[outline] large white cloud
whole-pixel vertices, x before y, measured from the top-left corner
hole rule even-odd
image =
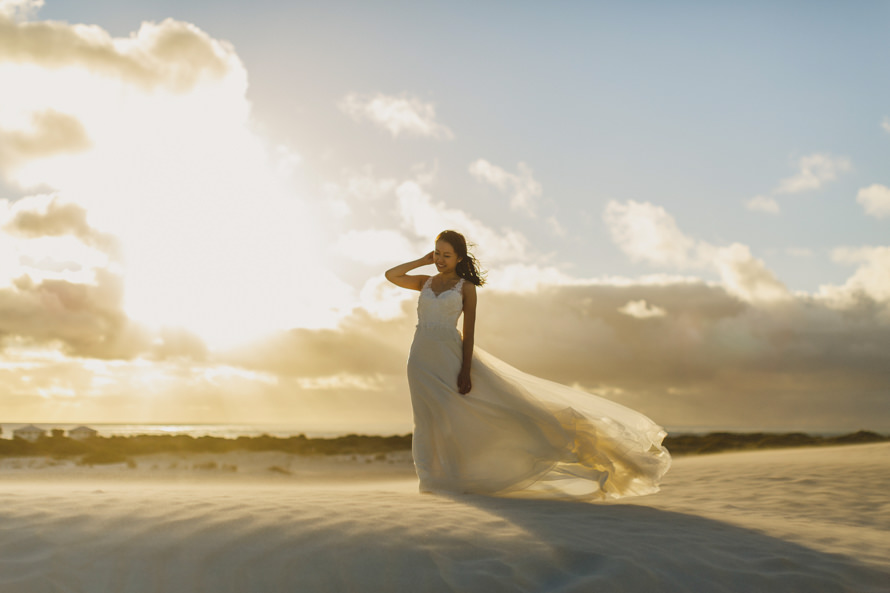
[[[615,243],[634,261],[642,261],[650,264],[681,269],[695,268],[702,269],[710,268],[717,271],[727,289],[747,300],[772,300],[788,298],[789,293],[787,289],[766,266],[763,261],[754,257],[748,246],[736,243],[726,246],[716,246],[690,237],[679,228],[674,218],[662,207],[647,202],[642,203],[631,200],[623,203],[613,200],[606,205],[603,216]]]
[[[606,205],[603,216],[604,220],[610,231],[613,241],[634,261],[642,261],[654,264],[683,268],[702,266],[697,248],[696,241],[689,237],[680,230],[674,218],[662,207],[646,202],[637,202],[632,200],[622,203],[612,199]]]
[[[124,282],[121,307],[128,317],[153,327],[180,326],[197,333],[212,344],[226,344],[285,327],[334,325],[356,296],[355,290],[332,274],[320,246],[325,227],[279,172],[279,153],[254,132],[246,92],[246,73],[233,49],[190,24],[169,20],[159,24],[146,23],[132,36],[118,39],[97,27],[5,19],[0,37],[0,83],[5,93],[0,105],[0,149],[16,153],[17,165],[4,171],[9,182],[24,187],[51,187],[58,198],[35,218],[22,210],[5,232],[43,244],[67,225],[69,235],[110,245],[109,236],[117,236],[121,256],[115,272]],[[7,277],[33,272],[23,268]],[[92,235],[85,234],[87,216]]]

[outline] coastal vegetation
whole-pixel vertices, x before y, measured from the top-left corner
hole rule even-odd
[[[45,436],[32,442],[22,439],[0,439],[0,457],[45,456],[56,458],[80,458],[81,462],[87,465],[124,462],[134,456],[162,453],[223,453],[231,451],[276,451],[304,455],[374,454],[411,449],[411,435],[381,436],[351,434],[332,438],[309,438],[302,434],[289,437],[277,437],[266,435],[251,437],[226,438],[210,436],[170,435],[101,436],[78,440],[63,436],[57,431],[50,436]]]
[[[223,453],[233,451],[275,451],[301,455],[374,455],[411,449],[412,434],[381,436],[351,434],[329,438],[311,438],[302,434],[289,437],[262,436],[230,438],[208,436],[170,435],[100,436],[79,440],[67,437],[58,429],[32,442],[22,439],[0,439],[0,457],[19,457],[40,456],[58,459],[76,459],[80,464],[91,465],[129,462],[134,456],[163,453]],[[890,441],[890,436],[867,431],[835,436],[823,436],[800,433],[739,433],[723,432],[669,435],[663,442],[673,455],[702,454],[736,450],[747,450],[871,443]]]

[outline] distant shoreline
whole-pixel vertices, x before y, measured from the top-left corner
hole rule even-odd
[[[84,466],[125,462],[137,456],[164,453],[224,453],[232,451],[274,451],[306,456],[365,454],[383,454],[411,449],[412,435],[377,436],[352,434],[343,436],[310,438],[302,434],[288,437],[266,435],[229,438],[210,436],[195,437],[181,434],[165,435],[97,436],[81,440],[70,438],[57,429],[53,434],[31,441],[18,438],[0,440],[0,457],[28,457],[41,456],[59,459],[75,459]],[[664,443],[673,456],[694,455],[731,451],[873,443],[890,441],[890,436],[868,431],[860,431],[831,437],[799,433],[746,433],[716,432],[705,434],[680,434],[667,436]]]

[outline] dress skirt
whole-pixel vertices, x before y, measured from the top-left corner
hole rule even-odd
[[[670,466],[670,455],[661,444],[666,432],[643,414],[601,397],[522,372],[482,350],[475,349],[471,371],[472,390],[464,396],[457,391],[457,378],[462,364],[462,339],[456,327],[417,327],[408,362],[408,378],[414,414],[413,454],[421,491],[603,500],[658,492],[658,483]]]

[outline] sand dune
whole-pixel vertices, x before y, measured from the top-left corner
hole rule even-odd
[[[3,470],[0,493],[0,591],[35,593],[54,591],[112,592],[421,591],[696,591],[807,591],[887,592],[890,588],[890,523],[890,444],[735,453],[677,459],[660,494],[624,503],[602,504],[463,496],[450,498],[416,494],[409,464],[328,459],[329,473],[320,464],[308,469],[291,459],[290,473],[268,472],[269,458],[241,460],[254,470],[230,473],[157,471],[150,468],[102,468],[97,474],[63,467]]]

